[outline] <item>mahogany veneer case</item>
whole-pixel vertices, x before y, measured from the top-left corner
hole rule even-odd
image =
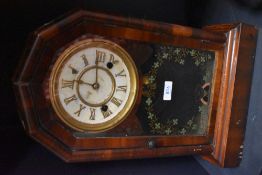
[[[207,26],[200,29],[140,19],[126,18],[111,15],[78,10],[42,26],[30,35],[24,54],[17,68],[13,78],[15,91],[22,124],[27,134],[66,162],[100,161],[120,159],[129,159],[189,155],[201,155],[204,159],[224,167],[233,167],[238,166],[241,160],[249,98],[257,36],[257,29],[253,26],[241,23],[231,24],[222,24]],[[87,39],[96,39],[98,38],[115,43],[125,50],[133,60],[138,72],[138,81],[137,96],[134,106],[122,122],[110,129],[99,132],[79,131],[69,126],[59,117],[52,105],[50,98],[50,75],[57,59],[69,46]],[[173,82],[172,100],[166,101],[162,99],[165,80]]]

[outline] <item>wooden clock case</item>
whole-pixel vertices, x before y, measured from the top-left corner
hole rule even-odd
[[[23,57],[14,75],[14,88],[18,104],[18,108],[24,128],[29,135],[65,161],[70,162],[93,161],[171,156],[199,154],[204,158],[223,167],[233,167],[238,165],[241,160],[245,127],[252,76],[257,34],[256,27],[241,23],[206,26],[202,29],[195,29],[182,26],[108,15],[80,10],[69,14],[38,29],[30,37]],[[117,136],[101,137],[97,136],[86,137],[69,128],[57,118],[52,108],[48,95],[48,81],[54,58],[64,47],[82,37],[89,35],[96,35],[108,37],[117,37],[123,39],[152,43],[163,43],[183,47],[214,51],[216,59],[214,86],[212,93],[212,106],[209,112],[210,116],[208,131],[205,136],[132,136]],[[105,134],[120,133],[129,125],[133,131],[139,130],[139,122],[136,117],[136,108],[125,121]],[[130,51],[138,68],[144,61],[141,56],[138,49],[132,46]],[[142,85],[142,75],[140,70],[140,88]],[[138,99],[135,106],[139,106],[140,99]],[[139,90],[140,97],[142,92]]]

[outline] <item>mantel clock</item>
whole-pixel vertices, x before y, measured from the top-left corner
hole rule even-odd
[[[115,16],[79,10],[45,25],[34,32],[30,37],[22,59],[14,75],[14,86],[22,123],[27,133],[33,138],[67,162],[92,161],[143,158],[197,154],[210,161],[224,167],[237,166],[242,158],[243,141],[254,58],[257,31],[255,27],[245,24],[228,24],[207,26],[201,29],[197,29],[171,24]]]

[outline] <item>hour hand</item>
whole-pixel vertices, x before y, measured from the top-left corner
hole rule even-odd
[[[93,86],[93,84],[86,82],[85,82],[82,80],[77,80],[79,81],[75,80],[80,84],[85,84],[91,86]]]

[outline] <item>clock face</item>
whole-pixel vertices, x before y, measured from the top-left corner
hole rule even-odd
[[[57,60],[52,70],[50,84],[50,98],[53,106],[58,116],[69,126],[75,129],[83,131],[103,131],[112,128],[121,122],[129,113],[134,105],[137,94],[137,84],[138,78],[136,67],[128,53],[122,48],[111,41],[99,39],[88,39],[73,44],[62,53]]]

